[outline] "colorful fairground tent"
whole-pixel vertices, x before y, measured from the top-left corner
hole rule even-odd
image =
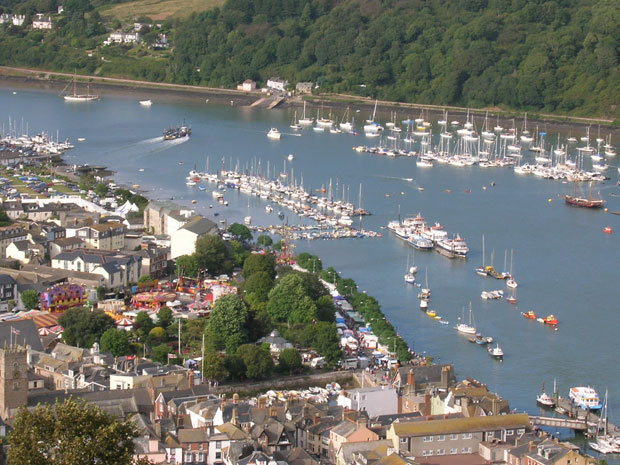
[[[87,295],[83,287],[77,284],[59,284],[48,289],[40,294],[40,306],[41,310],[52,312],[63,312],[70,308],[85,306],[87,303]]]
[[[26,310],[4,315],[0,320],[1,321],[14,321],[30,319],[33,320],[40,336],[45,336],[52,333],[57,334],[62,333],[63,329],[58,323],[58,314],[50,313],[46,311],[34,310]]]
[[[144,292],[136,294],[132,297],[131,302],[132,308],[146,310],[154,310],[156,311],[167,305],[167,303],[175,300],[177,296],[175,292],[152,291],[154,292]]]

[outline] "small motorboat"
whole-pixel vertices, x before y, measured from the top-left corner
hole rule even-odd
[[[436,315],[436,311],[431,309],[430,309],[426,311],[427,316],[432,317],[434,318]]]
[[[611,234],[612,232],[612,228],[609,226],[607,226],[603,228],[603,232],[607,234]]]
[[[141,106],[145,106],[148,107],[152,105],[152,101],[149,99],[147,100],[143,100],[139,101],[139,103]]]
[[[271,139],[277,140],[281,139],[281,135],[280,131],[276,128],[271,128],[267,134],[267,137]]]
[[[554,408],[556,404],[554,399],[547,394],[547,393],[543,391],[540,395],[537,396],[536,400],[539,405],[546,408]]]
[[[510,296],[506,298],[506,301],[511,304],[517,304],[517,298],[514,296]]]
[[[558,324],[558,321],[556,317],[552,314],[544,318],[544,324],[555,326]]]
[[[518,287],[518,283],[513,278],[509,278],[506,283],[507,287],[512,288],[514,288],[513,289]]]
[[[497,343],[495,347],[492,347],[490,344],[487,349],[490,356],[497,360],[503,361],[504,352],[503,351],[499,346]]]
[[[288,161],[292,161],[294,160],[294,156],[293,154],[289,154],[287,158],[288,158]]]
[[[522,312],[522,314],[525,318],[535,320],[538,318],[533,310],[531,310],[527,312]]]

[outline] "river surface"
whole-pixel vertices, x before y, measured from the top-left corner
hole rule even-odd
[[[173,199],[186,206],[196,199],[196,210],[214,219],[240,222],[250,214],[254,225],[280,224],[276,214],[264,211],[268,202],[236,191],[225,191],[228,208],[214,202],[209,184],[204,192],[185,186],[187,172],[196,166],[199,171],[205,170],[208,156],[210,172],[222,168],[258,169],[280,173],[289,154],[295,156],[285,169],[308,189],[327,188],[331,179],[334,196],[345,197],[357,204],[362,183],[362,206],[373,214],[363,219],[363,228],[383,232],[382,238],[300,241],[295,244],[295,252],[307,251],[321,256],[325,267],[333,266],[379,300],[386,315],[406,341],[417,351],[433,355],[436,361],[454,363],[458,378],[475,377],[509,400],[513,408],[537,413],[535,399],[544,381],[549,393],[555,379],[561,395],[567,396],[570,386],[591,385],[602,395],[609,388],[611,422],[620,423],[620,392],[618,331],[620,327],[620,293],[618,285],[620,258],[620,215],[566,206],[561,196],[574,190],[571,184],[515,174],[511,168],[457,167],[437,164],[432,168],[417,168],[414,158],[389,158],[352,151],[353,145],[374,145],[378,141],[361,136],[300,131],[301,136],[291,136],[292,110],[258,110],[232,106],[218,106],[198,99],[192,104],[157,103],[146,109],[127,97],[110,97],[88,104],[69,104],[51,92],[1,89],[0,116],[7,131],[9,117],[28,125],[30,134],[45,130],[71,140],[77,147],[65,155],[68,163],[105,165],[116,172],[115,182],[128,185],[139,184],[151,199]],[[468,260],[450,260],[435,252],[416,252],[382,227],[399,216],[421,214],[430,222],[440,221],[449,232],[463,235],[471,249]],[[506,289],[505,282],[478,276],[473,269],[482,263],[482,235],[485,239],[485,262],[501,270],[510,268],[510,250],[514,250],[513,272],[518,284],[518,305],[480,299],[481,290]],[[471,301],[478,330],[497,339],[506,355],[503,363],[492,360],[483,348],[469,342],[452,328]],[[409,254],[419,268],[417,280],[424,283],[426,269],[432,294],[430,306],[451,323],[442,326],[419,310],[418,289],[403,282]],[[608,157],[610,180],[596,186],[610,211],[619,210],[618,159]],[[161,142],[162,129],[181,123],[185,119],[194,131],[190,139]],[[558,331],[523,317],[520,312],[532,309],[540,316],[555,314],[559,320]],[[265,133],[274,126],[283,133],[281,141],[268,140]],[[294,224],[301,220],[286,209],[288,222]],[[585,126],[574,130],[577,137],[585,135]],[[558,135],[549,129],[548,140],[555,142]],[[613,227],[611,236],[602,232],[604,226]],[[533,154],[524,151],[527,161],[533,162]],[[369,115],[354,113],[359,122]],[[591,141],[598,137],[593,127]],[[620,144],[616,135],[611,142]]]

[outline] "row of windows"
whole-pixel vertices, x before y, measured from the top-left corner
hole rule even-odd
[[[424,439],[423,437],[424,442],[433,442],[433,440],[440,441],[445,441],[447,436],[443,435],[438,435],[436,436],[424,436]],[[472,433],[465,433],[461,435],[462,439],[472,439],[473,436]],[[450,440],[458,440],[459,438],[459,434],[451,434],[449,437]],[[406,442],[406,438],[401,438],[401,442]],[[402,440],[405,439],[405,441]]]
[[[446,449],[438,449],[436,450],[430,449],[428,450],[423,450],[422,455],[425,457],[433,456],[434,455],[441,456],[446,455]],[[461,449],[461,453],[464,454],[472,453],[472,447],[464,447]],[[448,451],[450,455],[455,455],[459,453],[457,448],[452,448]]]

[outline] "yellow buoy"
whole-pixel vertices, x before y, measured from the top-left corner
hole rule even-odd
[[[551,197],[550,199],[549,197],[548,202],[551,203],[552,201]]]
[[[604,212],[608,212],[608,208],[606,208],[605,207]]]

